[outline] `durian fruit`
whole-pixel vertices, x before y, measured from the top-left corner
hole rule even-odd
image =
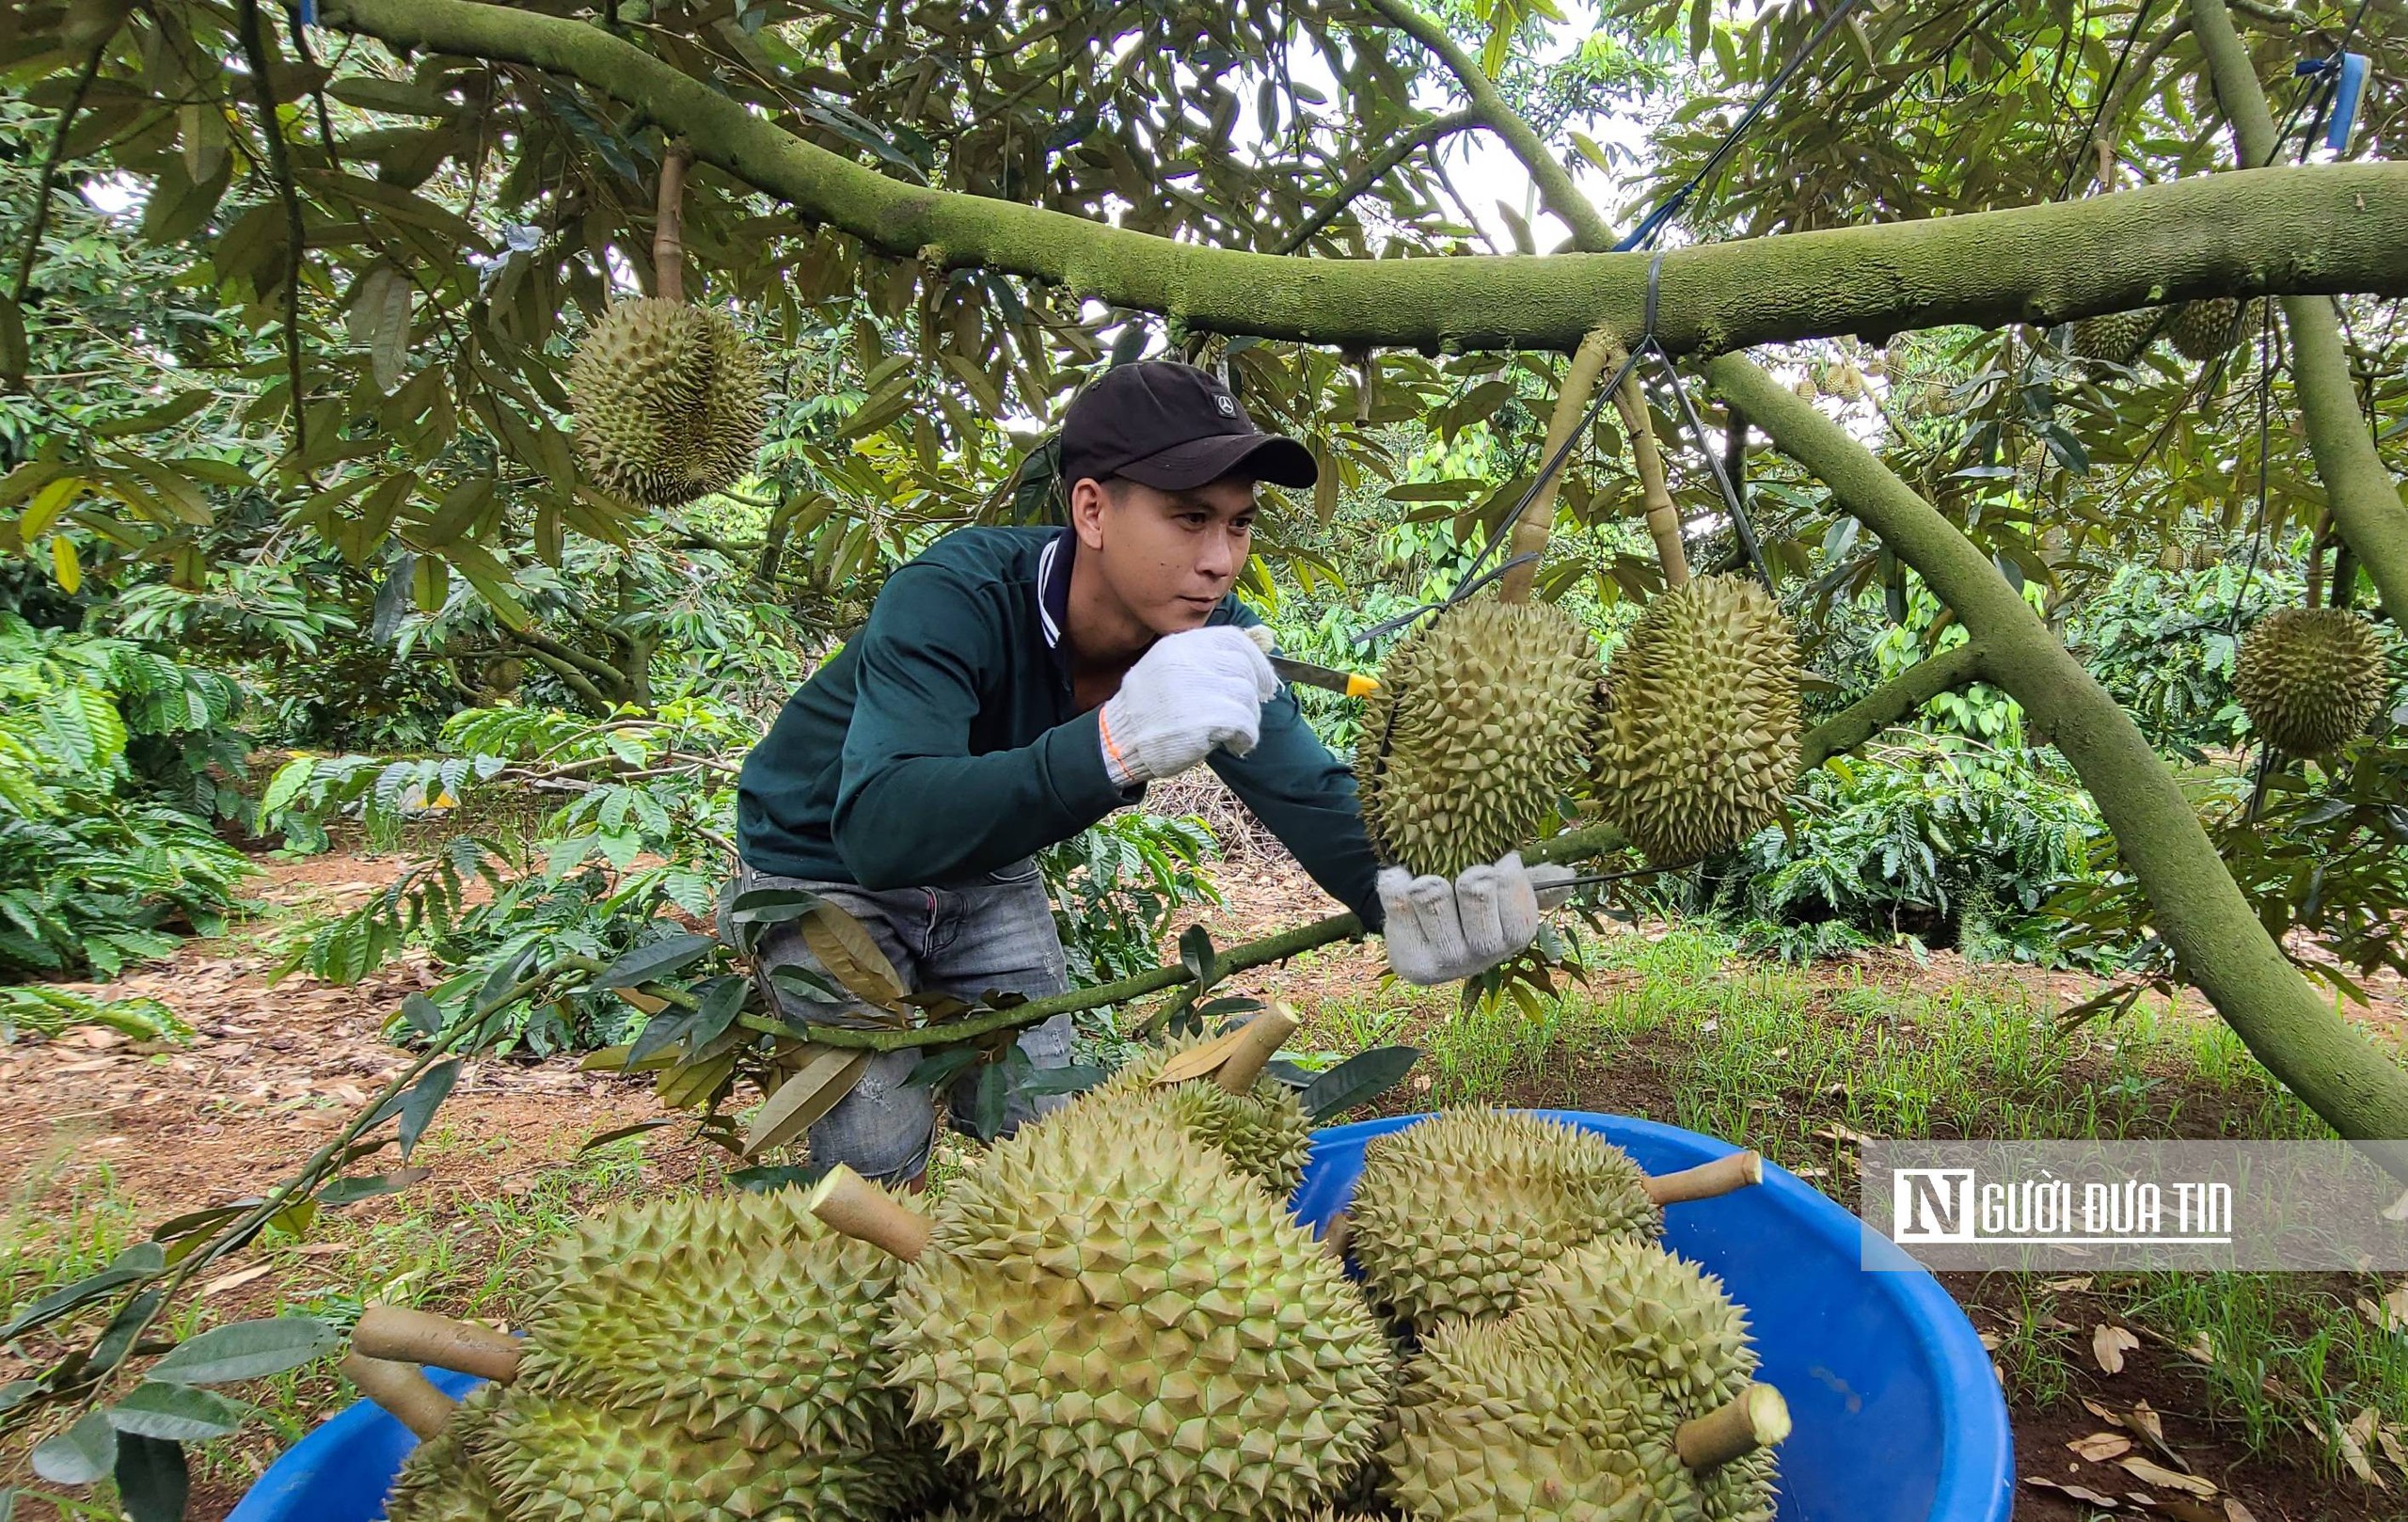
[[[1359,1293],[1278,1200],[1180,1130],[1159,1101],[1069,1106],[991,1149],[925,1219],[839,1167],[812,1190],[812,1207],[837,1228],[874,1239],[911,1263],[894,1294],[884,1343],[896,1359],[893,1380],[950,1458],[975,1464],[979,1482],[1008,1505],[1055,1522],[1219,1522],[1306,1514],[1327,1502],[1368,1455],[1392,1396],[1393,1355]]]
[[[2235,696],[2261,737],[2281,751],[2300,756],[2321,755],[2363,733],[2380,707],[2388,684],[2384,653],[2376,628],[2361,615],[2342,609],[2289,607],[2262,617],[2244,637],[2236,657],[2233,679]]]
[[[1759,1154],[1739,1151],[1700,1168],[1652,1179],[1624,1152],[1593,1132],[1532,1113],[1480,1108],[1448,1111],[1370,1141],[1345,1218],[1344,1250],[1356,1262],[1374,1299],[1415,1328],[1426,1332],[1447,1318],[1494,1319],[1513,1310],[1543,1270],[1569,1250],[1599,1239],[1656,1240],[1661,1234],[1663,1204],[1717,1195],[1761,1179]]]
[[[1597,673],[1593,645],[1588,633],[1551,603],[1473,600],[1447,609],[1400,642],[1382,664],[1379,688],[1367,698],[1354,762],[1364,824],[1380,859],[1415,873],[1452,877],[1472,866],[1491,863],[1529,843],[1584,764],[1590,737],[1588,712]]]
[[[2074,322],[2071,330],[2069,351],[2073,357],[2116,365],[2130,365],[2140,357],[2168,320],[2167,309],[2160,306],[2101,315]]]
[[[513,1522],[730,1522],[757,1517],[884,1518],[925,1488],[936,1467],[923,1452],[904,1474],[899,1454],[813,1455],[782,1433],[751,1442],[727,1432],[705,1436],[637,1411],[514,1388],[470,1450],[489,1473]]]
[[[725,314],[676,300],[646,296],[615,303],[586,335],[568,366],[569,392],[578,419],[576,444],[588,473],[601,485],[645,506],[673,506],[733,486],[750,469],[757,453],[767,401],[765,376],[752,347]]]
[[[532,1308],[517,1384],[532,1393],[583,1400],[702,1435],[728,1433],[752,1443],[784,1438],[825,1454],[900,1448],[904,1418],[901,1400],[884,1387],[885,1361],[874,1346],[899,1266],[884,1253],[827,1228],[803,1206],[800,1190],[662,1197],[624,1203],[590,1218],[556,1242]]]
[[[479,1387],[461,1400],[444,1429],[423,1441],[404,1459],[386,1503],[387,1522],[504,1522],[508,1514],[488,1473],[469,1452],[492,1419],[493,1408],[506,1387],[489,1383]]]
[[[1500,1322],[1448,1322],[1426,1340],[1401,1400],[1390,1497],[1416,1522],[1566,1522],[1594,1518],[1702,1518],[1708,1522],[1769,1522],[1774,1511],[1772,1445],[1787,1435],[1789,1419],[1777,1390],[1753,1381],[1755,1363],[1742,1315],[1698,1268],[1646,1243],[1602,1238],[1558,1260],[1521,1308]]]
[[[1293,1086],[1260,1075],[1272,1054],[1296,1025],[1293,1017],[1277,1008],[1259,1015],[1246,1026],[1247,1039],[1201,1035],[1159,1048],[1133,1061],[1080,1101],[1081,1104],[1114,1104],[1133,1097],[1160,1095],[1173,1119],[1189,1134],[1221,1149],[1239,1172],[1259,1180],[1278,1198],[1285,1200],[1298,1184],[1311,1146],[1313,1124]],[[1229,1055],[1204,1073],[1188,1078],[1167,1077],[1226,1047]]]
[[[2226,297],[2194,301],[2182,306],[2162,334],[2184,357],[2199,361],[2210,360],[2234,347],[2243,337],[2257,333],[2262,316],[2263,297],[2244,304],[2237,298]]]
[[[1697,579],[1656,597],[1630,630],[1608,667],[1611,704],[1598,729],[1595,785],[1606,819],[1653,862],[1683,864],[1735,846],[1779,816],[1800,768],[1797,641],[1788,622],[1761,583],[1742,577],[1719,576]]]

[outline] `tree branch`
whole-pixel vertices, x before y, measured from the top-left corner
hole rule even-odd
[[[307,399],[301,352],[299,308],[303,267],[307,250],[305,223],[271,80],[270,55],[257,0],[239,0],[238,24],[270,172],[285,212],[288,248],[286,261],[283,341],[293,428],[293,455],[296,468],[307,477]]]
[[[1465,92],[1480,121],[1497,135],[1531,174],[1543,204],[1569,227],[1577,247],[1600,252],[1615,244],[1614,234],[1587,197],[1580,193],[1563,165],[1504,98],[1478,63],[1459,46],[1439,22],[1417,10],[1408,0],[1364,0],[1369,7],[1427,49],[1453,74]]]
[[[67,103],[61,108],[50,147],[40,172],[29,230],[13,283],[11,301],[20,305],[25,300],[46,227],[53,190],[65,156],[65,146],[72,124],[96,76],[109,40],[106,36],[94,43],[74,85]]]
[[[1829,484],[1840,503],[1921,575],[1982,648],[1978,670],[2020,702],[2080,775],[2154,909],[2157,927],[2179,960],[2255,1055],[2343,1137],[2408,1137],[2408,1070],[2352,1029],[2283,955],[2241,893],[2171,773],[2121,707],[2057,640],[1978,548],[1844,429],[1743,357],[1727,356],[1708,365],[1709,381],[1778,445]]]
[[[325,0],[327,24],[423,50],[510,61],[561,72],[642,110],[723,170],[885,253],[1017,274],[1124,307],[1180,316],[1191,328],[1354,347],[1571,348],[1600,325],[1634,336],[1643,316],[1646,254],[1344,261],[1263,254],[1180,243],[1012,202],[905,185],[790,135],[709,87],[593,24],[467,0]],[[1664,259],[1657,337],[1674,355],[1854,332],[1877,339],[1906,328],[1944,324],[2044,323],[2194,297],[2273,291],[2408,293],[2408,164],[2367,164],[2204,177],[2088,200],[1677,249]]]
[[[2174,17],[2139,55],[2131,59],[2095,115],[2090,146],[2094,156],[2094,175],[2102,188],[2111,192],[2116,188],[2109,180],[2108,166],[2113,165],[2121,114],[2135,87],[2146,81],[2170,47],[2191,29],[2187,17]]]
[[[959,1021],[899,1030],[809,1025],[808,1038],[830,1045],[882,1051],[940,1045],[1033,1023],[1054,1015],[1123,1003],[1190,981],[1193,975],[1181,965],[1160,967],[1109,983],[1054,995]],[[1971,643],[1923,661],[1801,737],[1801,767],[1808,770],[1858,747],[1936,695],[1980,678],[1979,658]],[[1361,938],[1365,933],[1357,915],[1343,912],[1216,953],[1211,973],[1213,979],[1281,960],[1325,944]],[[1596,825],[1555,836],[1522,852],[1527,864],[1567,864],[1604,855],[1626,844],[1609,826]],[[792,1024],[747,1016],[738,1023],[772,1034],[795,1034]]]
[[[1453,134],[1479,124],[1473,112],[1465,111],[1430,119],[1399,135],[1347,179],[1330,199],[1317,209],[1273,251],[1279,255],[1293,254],[1366,192],[1418,151]]]
[[[2359,404],[2337,317],[2332,302],[2321,294],[2288,295],[2282,303],[2292,345],[2294,383],[2313,457],[2337,528],[2374,579],[2382,606],[2397,625],[2408,629],[2408,515]],[[2232,124],[2237,161],[2247,166],[2268,165],[2279,150],[2277,132],[2249,53],[2235,31],[2223,0],[2191,0],[2191,13],[2219,103]]]

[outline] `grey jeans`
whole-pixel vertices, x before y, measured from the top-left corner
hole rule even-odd
[[[742,869],[737,890],[803,888],[843,909],[865,927],[911,992],[949,992],[971,1001],[990,991],[1043,998],[1068,987],[1064,955],[1038,868],[1025,859],[964,885],[871,891],[853,884],[803,880]],[[870,1180],[903,1182],[925,1172],[934,1131],[934,1097],[929,1087],[904,1084],[923,1054],[909,1050],[874,1054],[856,1086],[808,1132],[809,1153],[815,1163],[844,1163]],[[793,1018],[819,1023],[870,1023],[805,1001],[768,980],[771,968],[794,963],[824,975],[793,922],[773,925],[754,950],[754,965],[766,997]],[[1071,1015],[1064,1012],[1022,1031],[1019,1048],[1038,1069],[1068,1066],[1073,1035]],[[1046,1096],[1032,1104],[1016,1094],[1005,1112],[1004,1133],[1067,1102],[1067,1096]],[[974,1069],[955,1084],[952,1113],[966,1114],[977,1075]]]

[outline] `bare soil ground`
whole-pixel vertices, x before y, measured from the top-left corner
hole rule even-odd
[[[287,1175],[409,1058],[382,1034],[402,997],[435,981],[423,965],[405,959],[352,989],[295,976],[271,987],[267,952],[240,935],[201,945],[108,985],[109,994],[156,996],[195,1028],[189,1046],[163,1048],[91,1028],[0,1048],[0,1205],[10,1227],[71,1237],[73,1216],[103,1192],[128,1213],[139,1235],[169,1215],[262,1191]],[[2078,1367],[2076,1399],[2014,1408],[2021,1474],[2077,1491],[2023,1485],[2017,1515],[2046,1522],[2123,1514],[2233,1522],[2398,1522],[2408,1515],[2408,1466],[2378,1486],[2323,1472],[2307,1451],[2249,1456],[2201,1411],[2199,1381],[2178,1356],[2135,1356],[2121,1374]],[[379,1229],[413,1220],[446,1239],[455,1283],[525,1247],[507,1240],[508,1207],[562,1175],[589,1136],[660,1114],[646,1080],[580,1072],[564,1057],[471,1061],[416,1158],[433,1176],[404,1195],[349,1207],[341,1229],[251,1276],[257,1257],[232,1260],[204,1302],[214,1318],[267,1313],[341,1286],[348,1255],[371,1255]],[[1501,1099],[1672,1118],[1670,1057],[1640,1042],[1607,1064],[1571,1059],[1565,1070],[1522,1075]],[[1222,946],[1333,911],[1291,863],[1258,856],[1224,872],[1226,905],[1204,919]],[[335,909],[389,881],[395,859],[337,854],[294,862],[267,861],[254,892],[288,913]],[[1243,991],[1276,993],[1306,1009],[1370,993],[1385,967],[1375,946],[1337,947],[1236,980]],[[2142,1434],[2131,1454],[2212,1477],[2241,1506],[2192,1502],[2177,1488],[2139,1482],[2114,1457],[2093,1462],[2066,1446],[2116,1428],[2081,1400],[2115,1412],[2131,1436],[2135,1401],[2161,1416],[2164,1448]],[[649,1141],[632,1177],[575,1188],[595,1196],[673,1186],[716,1171],[716,1158],[663,1131]],[[215,1471],[196,1475],[195,1518],[221,1518],[277,1444],[255,1435]],[[1923,963],[1885,952],[1853,972],[1901,991],[1942,986],[1974,972],[1947,953]],[[1956,1276],[1948,1286],[1985,1331],[2002,1331],[2018,1300],[1995,1276]],[[1973,976],[2017,979],[2054,1008],[2086,998],[2099,985],[2087,978],[1984,965]],[[2408,1038],[2408,1004],[2395,979],[2353,1017],[2394,1039]],[[289,1419],[314,1421],[341,1393],[331,1376],[311,1376],[291,1394]],[[2070,1294],[2061,1315],[2077,1327],[2099,1310]],[[1843,1168],[1823,1181],[1846,1201],[1854,1186]],[[0,1382],[30,1367],[0,1354]],[[1405,1091],[1388,1108],[1419,1108]],[[50,1514],[37,1502],[18,1516]]]

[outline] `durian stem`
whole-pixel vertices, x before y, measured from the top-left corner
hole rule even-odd
[[[1275,1001],[1270,1008],[1258,1015],[1244,1029],[1243,1041],[1214,1073],[1214,1082],[1229,1094],[1240,1095],[1250,1093],[1264,1069],[1288,1038],[1298,1028],[1299,1023],[1285,1005]]]
[[[693,158],[692,151],[682,139],[672,142],[663,156],[657,194],[656,228],[653,249],[656,297],[672,301],[684,301],[683,272],[682,202],[688,168]]]
[[[446,1427],[458,1403],[435,1387],[415,1365],[370,1356],[355,1351],[344,1357],[339,1369],[362,1393],[422,1440],[434,1438]]]
[[[906,1262],[916,1261],[926,1249],[933,1230],[927,1219],[875,1186],[840,1163],[812,1188],[804,1206],[832,1229],[871,1245]]]
[[[1757,1151],[1751,1149],[1734,1152],[1703,1165],[1671,1174],[1648,1177],[1644,1185],[1651,1199],[1658,1206],[1715,1197],[1762,1181],[1762,1157]]]
[[[1619,366],[1626,357],[1609,330],[1601,328],[1587,335],[1574,354],[1558,395],[1539,459],[1551,460],[1580,423],[1600,377],[1608,362]],[[1559,469],[1548,476],[1513,524],[1508,558],[1544,551],[1548,541],[1563,470]],[[1539,563],[1533,561],[1507,571],[1500,580],[1499,599],[1510,604],[1528,601]]]
[[[1333,1215],[1323,1229],[1321,1238],[1321,1247],[1333,1260],[1343,1260],[1351,1236],[1352,1229],[1351,1211],[1342,1208]]]
[[[1779,1444],[1790,1434],[1792,1423],[1785,1401],[1774,1386],[1755,1382],[1731,1403],[1707,1415],[1683,1423],[1675,1432],[1675,1449],[1685,1467],[1701,1474],[1758,1450]]]
[[[1625,377],[1614,399],[1631,443],[1634,466],[1641,484],[1647,525],[1656,547],[1668,589],[1684,586],[1691,579],[1682,538],[1680,515],[1670,492],[1667,475],[1636,368]],[[1618,366],[1624,357],[1620,345],[1615,343],[1612,358]]]
[[[515,1378],[521,1351],[519,1340],[485,1327],[415,1309],[387,1306],[371,1306],[362,1312],[352,1337],[353,1352],[373,1358],[436,1367],[508,1384]]]

